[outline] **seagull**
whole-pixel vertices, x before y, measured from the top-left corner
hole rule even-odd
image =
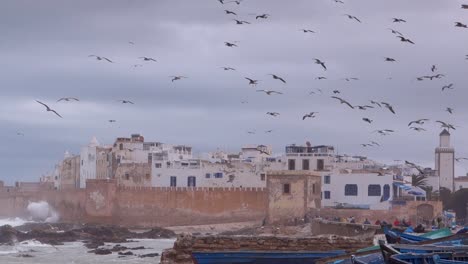
[[[396,23],[405,22],[406,24],[406,20],[398,18],[393,18],[393,22]]]
[[[376,130],[372,132],[376,132],[384,136],[387,135],[389,135],[389,133],[393,133],[394,131],[395,130],[385,129],[383,130]]]
[[[133,67],[135,68],[139,67],[143,67],[143,65],[141,64],[134,64]]]
[[[324,62],[319,59],[315,58],[314,61],[315,59],[315,63],[320,65],[325,69],[323,70],[327,70],[327,67],[326,67]]]
[[[380,146],[380,144],[374,141],[371,141],[372,146],[373,145]]]
[[[453,87],[453,83],[448,84],[450,85],[446,85],[442,87],[442,91],[444,91],[446,89],[455,89]]]
[[[432,81],[434,78],[439,79],[443,77],[445,77],[445,75],[441,74],[435,74],[437,75],[427,76],[423,76],[419,78],[423,78],[430,79]]]
[[[232,47],[238,47],[236,44],[228,42],[224,42],[225,44],[225,46]]]
[[[144,60],[142,61],[151,61],[158,62],[156,60],[150,57],[140,57],[139,58]]]
[[[234,22],[235,20],[237,25],[248,24],[252,24],[250,22],[237,20],[238,19],[233,19]]]
[[[420,173],[420,174],[424,174],[424,171],[420,169],[420,167],[413,163],[405,160],[405,164],[413,168],[417,169]]]
[[[228,10],[224,10],[226,14],[230,14],[237,15],[235,12]]]
[[[449,112],[451,114],[453,114],[453,110],[455,109],[448,107],[447,106],[446,111]]]
[[[315,31],[308,29],[300,29],[300,31],[303,31],[305,33],[317,33]]]
[[[385,57],[385,61],[388,62],[396,62],[396,60],[392,58],[388,57]]]
[[[274,78],[273,79],[279,80],[284,83],[286,84],[286,81],[282,78],[274,74],[268,74],[270,75]]]
[[[305,114],[302,119],[303,120],[305,120],[307,118],[315,118],[315,114],[319,112],[311,112],[306,114]]]
[[[368,147],[369,146],[370,147],[374,145],[371,144],[359,144],[363,147]]]
[[[374,121],[368,118],[362,118],[362,120],[369,123],[370,124]]]
[[[370,99],[370,103],[379,106],[377,107],[381,107],[381,104],[378,102],[371,100]]]
[[[467,25],[460,22],[455,22],[455,27],[457,27],[468,28],[468,26]]]
[[[326,77],[320,76],[318,77],[314,78],[316,79],[319,80],[328,79]]]
[[[115,123],[117,121],[112,119],[107,121],[110,123]]]
[[[356,105],[358,106],[354,106],[356,107],[360,110],[366,110],[368,108],[375,108],[372,106],[366,105],[360,106],[362,105]]]
[[[389,28],[387,29],[391,30],[392,33],[398,35],[403,36],[403,34],[398,31],[397,31],[393,29]]]
[[[409,39],[402,36],[396,36],[403,42],[407,42],[412,44],[416,44],[414,42]]]
[[[255,80],[247,77],[243,77],[249,81],[249,85],[256,86],[257,85],[259,80]]]
[[[260,152],[262,154],[270,155],[270,153],[267,153],[269,152],[263,150],[263,149],[259,147],[258,146],[256,150]]]
[[[359,80],[359,78],[352,77],[350,78],[343,78],[343,80],[345,80],[349,82],[349,81],[354,80]]]
[[[275,117],[281,115],[277,112],[268,112],[265,114],[270,115]]]
[[[410,129],[412,129],[418,132],[425,131],[426,131],[426,129],[419,127],[410,127]]]
[[[455,161],[460,162],[462,160],[468,160],[468,158],[460,157],[459,158],[455,158]]]
[[[247,131],[248,134],[255,134],[257,132],[253,131]]]
[[[407,125],[410,126],[413,124],[423,125],[426,121],[429,121],[429,119],[421,119],[413,121],[412,121]]]
[[[225,70],[225,71],[229,71],[230,70],[234,71],[237,69],[230,67],[219,67],[221,68]]]
[[[117,100],[123,104],[134,104],[132,101],[126,100]]]
[[[114,62],[109,59],[105,57],[94,55],[90,55],[87,57],[94,57],[99,61],[104,60],[110,63],[112,63]]]
[[[350,103],[343,99],[335,96],[330,97],[338,100],[339,100],[341,104],[345,104],[348,105],[351,109],[355,109],[354,108]]]
[[[435,122],[440,123],[442,128],[446,128],[450,130],[451,129],[456,130],[454,125],[441,121],[437,121]]]
[[[332,0],[336,3],[339,3],[344,4],[344,2],[340,0]]]
[[[59,98],[61,99],[57,100],[57,102],[64,101],[68,102],[71,101],[79,101],[79,99],[72,97],[65,97],[63,98]]]
[[[54,110],[52,109],[47,105],[37,100],[36,101],[36,102],[46,107],[46,111],[50,112],[49,111],[54,113],[61,118],[62,118],[62,116]]]
[[[432,65],[431,70],[433,72],[435,72],[437,69],[436,65]]]
[[[135,45],[135,43],[131,41],[127,42],[132,45]]]
[[[278,94],[283,94],[283,93],[271,90],[255,90],[258,92],[263,92],[267,94],[267,95]]]
[[[389,104],[385,102],[381,102],[381,104],[385,106],[388,110],[394,114],[396,114],[392,106]]]
[[[189,77],[181,76],[168,76],[172,78],[171,81],[172,82],[183,79],[183,78],[187,78]]]
[[[237,3],[235,4],[240,5],[241,1],[242,0],[238,0],[234,1],[230,1],[225,3]]]
[[[274,131],[272,130],[266,130],[265,133],[272,133]]]
[[[258,15],[257,14],[256,19],[263,18],[261,19],[266,19],[271,15],[267,14],[261,14],[263,15]]]
[[[362,22],[355,16],[347,14],[345,14],[343,15],[348,17],[348,18],[353,20],[353,19],[360,23]]]
[[[340,91],[338,90],[333,90],[333,93],[336,94],[340,94]]]

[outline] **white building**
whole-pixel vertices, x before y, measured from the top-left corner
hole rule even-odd
[[[281,159],[273,158],[268,158],[267,153],[271,153],[271,148],[261,145],[256,147],[250,146],[242,148],[241,154],[229,154],[219,151],[212,153],[203,155],[203,159],[192,157],[191,147],[183,146],[170,146],[168,145],[152,152],[152,186],[159,187],[266,187],[266,171],[282,169],[284,165],[281,163]],[[257,150],[261,148],[262,151]]]
[[[331,170],[333,167],[332,163],[335,161],[334,148],[331,146],[327,146],[323,145],[319,146],[311,146],[309,142],[307,142],[306,146],[296,146],[295,144],[286,146],[286,151],[285,155],[287,170],[301,170],[324,171]]]
[[[454,178],[455,169],[454,171],[455,166],[454,161],[455,163],[455,150],[451,147],[450,142],[450,134],[445,128],[440,134],[440,141],[439,146],[435,150],[435,166],[436,174],[439,178],[439,183],[440,187],[448,188],[450,191],[454,191]]]
[[[336,170],[322,176],[322,207],[329,207],[359,208],[366,209],[389,209],[390,205],[388,201],[392,199],[392,194],[393,174],[387,174],[361,170],[357,171],[348,169],[349,170]]]
[[[464,176],[455,178],[454,185],[455,183],[455,191],[457,191],[463,189],[468,189],[468,175],[466,176]]]
[[[89,144],[81,149],[80,156],[80,185],[79,183],[80,188],[86,188],[86,180],[91,179],[107,179],[112,177],[111,162],[111,153],[110,155],[111,148],[102,146],[101,147],[95,136],[93,137]]]

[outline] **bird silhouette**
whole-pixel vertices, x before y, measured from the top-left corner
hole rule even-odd
[[[455,22],[455,27],[468,28],[468,26],[467,25],[460,22]]]
[[[286,81],[282,78],[274,74],[268,74],[272,76],[272,78],[280,81],[286,84]]]
[[[453,114],[454,109],[449,107],[447,107],[446,110],[448,113]]]
[[[59,113],[52,109],[47,105],[44,103],[40,101],[36,100],[36,102],[44,106],[45,108],[46,106],[46,111],[48,112],[52,112],[56,114],[58,117],[62,118],[62,117]]]
[[[468,160],[468,158],[460,157],[456,158],[455,157],[455,161],[459,162],[463,160]]]
[[[268,112],[265,114],[270,115],[275,117],[280,115],[280,113],[276,112]]]
[[[392,58],[388,57],[385,57],[385,61],[388,62],[396,62],[396,60]]]
[[[396,114],[393,108],[390,104],[385,102],[381,102],[381,104],[385,106],[388,110],[394,114]]]
[[[123,104],[135,104],[131,101],[127,100],[118,100],[118,102],[121,102]]]
[[[360,23],[361,23],[361,20],[359,19],[355,16],[347,14],[344,14],[345,17],[346,15],[349,19],[354,20]]]
[[[183,78],[187,78],[189,77],[181,76],[168,76],[172,78],[171,81],[172,82],[183,79]]]
[[[333,90],[333,93],[336,94],[340,94],[340,91],[338,90]]]
[[[305,33],[317,33],[315,31],[308,29],[301,29],[299,30]]]
[[[456,130],[454,125],[451,124],[446,122],[441,121],[437,121],[435,122],[440,123],[442,128],[447,128],[449,130],[451,129]]]
[[[314,59],[316,64],[318,64],[322,66],[324,70],[327,70],[327,68],[324,62],[319,59],[316,58]]]
[[[395,29],[388,28],[392,33],[398,35],[403,36],[403,34],[398,31],[394,30]]]
[[[226,14],[230,14],[237,15],[235,12],[228,10],[224,10]]]
[[[320,76],[318,77],[317,77],[314,79],[321,80],[328,79],[326,77]]]
[[[442,87],[442,91],[444,91],[446,89],[455,89],[453,87],[453,83],[449,83],[451,84],[445,85]]]
[[[362,120],[370,124],[374,121],[368,118],[362,118]]]
[[[235,21],[237,25],[250,24],[251,24],[251,23],[247,21],[243,21],[235,19],[232,20]]]
[[[318,113],[319,112],[312,112],[305,114],[302,118],[302,120],[305,120],[307,118],[313,118],[317,117],[314,115]]]
[[[59,98],[61,99],[57,100],[57,102],[64,101],[68,102],[71,101],[78,101],[80,100],[74,97],[65,97],[63,98]]]
[[[396,23],[404,22],[405,24],[406,20],[398,18],[393,18],[393,22]]]
[[[154,58],[148,57],[140,57],[139,58],[144,60],[142,61],[150,61],[157,62]]]
[[[330,97],[338,100],[339,100],[341,104],[345,104],[347,105],[352,109],[354,109],[354,107],[347,101],[339,97],[334,96]]]
[[[115,123],[117,121],[115,120],[111,119],[107,121],[110,123]]]
[[[377,130],[373,131],[373,133],[377,132],[378,133],[381,135],[385,136],[386,135],[390,135],[388,134],[392,133],[396,131],[389,129],[385,129],[381,130]]]
[[[359,78],[351,77],[349,78],[343,78],[343,80],[348,81],[348,82],[354,80],[355,81],[359,80]]]
[[[332,0],[336,3],[344,4],[344,2],[340,0]]]
[[[418,132],[425,131],[427,130],[421,127],[410,127],[410,129],[411,129]]]
[[[283,94],[283,93],[271,90],[255,90],[258,92],[263,92],[268,95],[277,94]]]
[[[261,14],[263,15],[258,15],[257,14],[256,19],[263,18],[261,19],[266,19],[271,15],[267,14]]]
[[[371,100],[370,99],[370,103],[379,106],[377,107],[381,107],[381,104],[378,102]]]
[[[224,42],[225,44],[225,46],[230,47],[238,47],[236,44],[228,42]]]
[[[408,126],[410,126],[414,124],[422,125],[426,122],[430,120],[428,119],[421,119],[417,120],[409,122]]]
[[[220,67],[226,71],[232,70],[233,71],[237,70],[236,69],[231,67]]]
[[[373,106],[365,105],[358,105],[354,106],[356,107],[360,110],[366,110],[368,108],[375,108]]]
[[[402,36],[397,36],[395,37],[400,38],[400,41],[409,43],[414,44],[415,44],[413,41],[409,39]]]
[[[106,57],[99,56],[95,55],[90,55],[87,57],[95,57],[96,59],[96,60],[100,61],[104,60],[110,63],[112,63],[114,62]]]
[[[437,69],[436,65],[432,65],[431,70],[433,72],[435,72]]]
[[[249,85],[256,86],[257,85],[259,80],[255,80],[247,77],[243,77],[249,81]]]

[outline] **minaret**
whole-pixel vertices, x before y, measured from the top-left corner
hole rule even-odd
[[[439,146],[435,150],[435,167],[436,173],[439,178],[439,186],[446,188],[453,192],[454,188],[454,174],[455,150],[450,145],[450,134],[445,128],[440,134],[440,141]]]

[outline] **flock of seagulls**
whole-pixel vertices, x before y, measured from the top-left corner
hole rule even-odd
[[[353,104],[348,99],[338,96],[342,92],[338,89],[334,89],[329,97],[350,110],[370,111],[379,108],[385,109],[394,115],[398,115],[392,103],[374,100],[369,100],[369,104],[359,105]],[[238,18],[239,11],[235,10],[230,10],[228,6],[238,6],[242,4],[243,0],[234,1],[216,0],[222,5],[228,7],[223,10],[225,15],[231,19],[235,25],[243,25],[248,27],[252,22]],[[431,74],[422,76],[416,77],[416,81],[432,81],[436,79],[441,79],[447,77],[443,74],[439,73],[436,65],[430,65]],[[427,130],[422,126],[431,120],[423,118],[408,122],[408,129],[418,132],[423,132]],[[417,45],[411,38],[392,28],[387,28],[391,33],[402,42],[408,44]],[[325,72],[328,71],[327,62],[319,58],[310,58],[310,60]],[[270,96],[273,95],[283,95],[284,93],[279,91],[264,89],[258,89],[254,91]],[[287,85],[287,80],[278,73],[270,73],[271,78],[283,85]],[[455,130],[457,126],[445,121],[437,120],[435,122],[447,130]],[[384,136],[389,136],[397,130],[385,128],[386,129],[377,129],[372,132]],[[100,62],[114,63],[114,61],[106,57],[92,54],[87,57],[92,58]],[[275,17],[264,12],[259,14],[253,14],[256,20],[266,20]],[[316,118],[319,113],[314,111],[302,114],[302,120],[312,119]],[[41,101],[35,100],[44,107],[47,112],[51,112],[62,119],[62,116],[56,111]],[[357,23],[363,23],[364,20],[352,14],[343,14],[343,16]],[[260,80],[249,77],[244,77],[248,85],[255,87],[259,84]],[[390,23],[401,24],[410,23],[405,18],[393,17]],[[447,92],[456,88],[454,83],[449,83],[441,87],[441,92]],[[240,41],[229,41],[225,40],[224,45],[229,48],[237,48]],[[138,57],[142,62],[153,63],[159,62],[155,58],[144,56]],[[56,102],[76,102],[81,101],[77,98],[73,97],[63,97]],[[188,78],[187,76],[179,75],[168,76],[172,82],[183,80]],[[359,144],[363,147],[380,147],[378,142],[372,141],[368,143]],[[300,28],[299,31],[308,34],[315,34],[317,31],[306,28]],[[398,63],[397,59],[390,57],[383,57],[383,61],[391,63]],[[373,126],[374,120],[364,115],[362,121]],[[348,82],[360,81],[358,77],[346,77],[341,79]],[[455,27],[468,29],[467,25],[461,22],[454,22]],[[218,67],[225,71],[236,71],[236,68],[229,66]],[[272,117],[280,116],[279,112],[270,111],[265,114]],[[310,92],[311,95],[324,94],[320,88]],[[133,101],[122,99],[117,101],[123,104],[134,104]],[[444,110],[450,114],[454,113],[453,107],[448,107]],[[315,80],[326,80],[327,76],[316,76]],[[345,2],[340,0],[329,0],[339,4],[345,4]],[[468,5],[462,5],[461,9],[468,9]],[[111,123],[117,122],[113,118],[107,121]],[[136,64],[132,67],[141,67],[143,64]],[[248,134],[255,134],[255,131],[247,131]],[[274,130],[268,130],[264,133],[272,133]],[[241,104],[247,104],[247,101],[242,101]],[[458,162],[466,158],[458,158]],[[135,43],[130,41],[129,44],[134,45]],[[417,166],[413,163],[407,163],[411,165]],[[468,60],[468,55],[466,55],[466,60]]]

